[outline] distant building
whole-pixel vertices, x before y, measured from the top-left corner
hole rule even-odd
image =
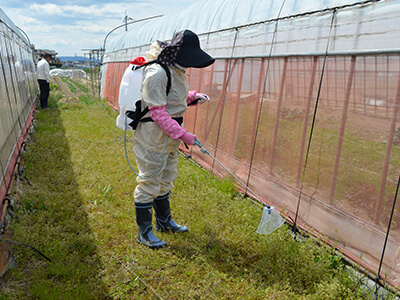
[[[34,51],[34,55],[35,63],[37,63],[44,55],[45,54],[50,54],[51,56],[49,63],[50,67],[60,68],[62,65],[62,64],[57,57],[58,52],[57,54],[54,50],[44,49],[35,49]]]
[[[81,69],[83,69],[85,67],[84,62],[80,61],[64,61],[63,64],[63,68]]]

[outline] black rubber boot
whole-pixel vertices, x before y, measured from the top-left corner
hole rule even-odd
[[[156,230],[161,232],[170,231],[170,230],[175,233],[178,232],[185,232],[189,229],[185,226],[179,225],[175,223],[171,216],[169,197],[169,192],[168,194],[155,198],[153,204],[155,210],[156,216]]]
[[[136,215],[136,219],[139,229],[138,242],[147,246],[151,248],[158,248],[166,246],[166,242],[163,241],[155,236],[153,232],[152,223],[152,203],[135,203]]]

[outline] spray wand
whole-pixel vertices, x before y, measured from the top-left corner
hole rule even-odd
[[[197,139],[194,139],[194,145],[198,146],[201,150],[201,152],[208,155],[227,171],[231,175],[247,189],[257,198],[260,203],[264,205],[263,214],[261,221],[257,230],[257,233],[263,234],[267,234],[277,229],[284,223],[284,219],[277,213],[274,207],[270,206],[264,202],[244,183],[218,160],[207,150],[205,149]]]
[[[259,202],[269,209],[271,209],[271,206],[268,205],[259,198],[249,187],[245,184],[235,175],[229,170],[219,161],[208,151],[205,149],[197,139],[194,140],[194,145],[195,145],[201,148],[201,152],[210,156],[211,157],[218,163],[228,172],[238,181],[244,186],[256,197]]]

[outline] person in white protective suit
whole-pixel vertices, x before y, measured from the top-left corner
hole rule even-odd
[[[140,175],[137,179],[138,184],[134,192],[134,198],[136,214],[136,219],[139,229],[138,242],[153,248],[157,248],[167,246],[165,242],[155,236],[152,226],[152,210],[154,206],[156,221],[156,231],[188,232],[187,227],[175,223],[171,216],[169,197],[173,184],[177,177],[178,153],[178,147],[182,141],[189,145],[194,145],[195,135],[186,131],[182,124],[182,118],[190,102],[200,104],[210,100],[208,96],[194,91],[189,91],[186,69],[191,67],[196,68],[203,68],[212,64],[215,60],[200,48],[198,36],[190,30],[184,30],[175,34],[170,42],[162,42],[158,41],[151,46],[151,50],[145,54],[148,61],[155,58],[159,62],[144,67],[142,86],[142,109],[149,107],[149,113],[144,117],[150,117],[151,122],[139,122],[133,136],[133,146]],[[171,85],[168,95],[166,92],[168,80],[166,72],[160,64],[166,65],[170,72],[170,81]],[[152,177],[161,168],[161,170],[156,176]],[[162,157],[164,153],[164,162],[162,166]],[[163,148],[166,141],[165,150]]]

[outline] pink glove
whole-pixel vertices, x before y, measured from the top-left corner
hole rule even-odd
[[[196,98],[197,100],[198,98],[198,104],[202,104],[208,101],[210,101],[210,99],[208,95],[201,93],[197,93]]]
[[[182,141],[188,145],[194,145],[194,139],[197,139],[197,136],[191,133],[185,132],[180,138]]]
[[[196,98],[196,96],[197,92],[195,91],[189,91],[187,101],[187,105],[190,105]]]
[[[207,101],[210,101],[210,99],[208,96],[208,95],[202,93],[198,93],[195,91],[189,91],[187,101],[187,105],[192,105],[201,104]]]

